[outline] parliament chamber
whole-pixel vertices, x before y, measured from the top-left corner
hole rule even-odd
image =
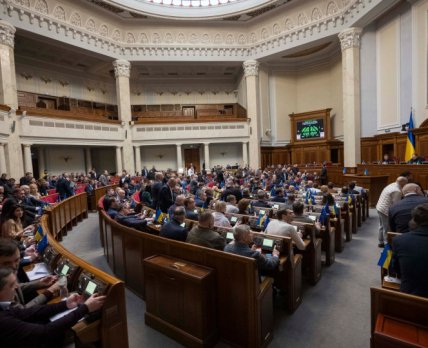
[[[412,208],[424,206],[428,188],[428,0],[0,0],[0,227],[0,342],[18,347],[276,347],[428,347],[427,286],[420,274],[413,275],[420,286],[412,292],[398,250],[399,242],[414,232],[426,237],[413,245],[422,248],[428,235],[423,215]],[[404,207],[405,215],[388,215],[395,204],[403,205],[418,195],[417,205]],[[405,216],[410,232],[391,229],[393,220]],[[64,313],[36,320],[35,308]],[[19,268],[9,260],[16,245],[20,251]],[[419,254],[420,265],[427,260]]]

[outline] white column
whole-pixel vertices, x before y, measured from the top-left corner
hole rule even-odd
[[[139,174],[137,175],[141,175],[142,168],[141,163],[141,157],[140,146],[135,146],[135,171]]]
[[[123,169],[127,170],[130,173],[135,173],[134,154],[132,143],[132,134],[130,124],[132,118],[131,113],[130,90],[130,86],[129,82],[131,63],[125,60],[117,60],[113,62],[116,80],[116,87],[117,99],[119,118],[122,122],[123,129],[125,135],[123,143]]]
[[[249,151],[250,155],[249,160],[249,165],[252,169],[256,169],[260,167],[260,145],[259,122],[259,110],[260,110],[258,78],[259,63],[255,60],[248,60],[243,63],[244,72],[246,80],[247,102],[247,114],[250,121],[250,130]]]
[[[116,174],[119,175],[120,175],[123,169],[122,162],[122,151],[120,146],[117,146],[116,149]]]
[[[88,174],[90,170],[91,170],[93,166],[92,167],[92,162],[91,151],[90,147],[86,147],[85,150],[85,155],[86,173]]]
[[[17,179],[24,174],[22,149],[19,134],[18,120],[15,112],[18,107],[16,80],[15,64],[14,57],[14,37],[16,29],[10,24],[4,20],[0,20],[0,104],[8,105],[11,109],[8,117],[5,122],[10,131],[6,148],[8,161],[7,166],[9,175]]]
[[[32,161],[31,152],[31,145],[29,144],[23,144],[24,156],[24,169],[26,173],[29,172],[33,173]]]
[[[177,160],[177,170],[180,170],[178,169],[183,168],[182,151],[181,144],[176,144]]]
[[[204,143],[204,156],[205,168],[207,172],[211,172],[210,161],[209,144],[210,143]]]
[[[0,145],[0,174],[7,173],[6,163],[5,152],[5,146],[2,142]]]
[[[245,167],[248,163],[248,157],[247,142],[242,142],[242,165]]]
[[[45,159],[45,148],[43,147],[39,147],[38,150],[38,160],[39,172],[39,176],[41,179],[44,175],[44,171],[46,170]]]
[[[360,35],[363,29],[357,28],[349,28],[339,33],[339,38],[341,43],[342,57],[343,107],[343,126],[346,131],[346,135],[344,138],[344,167],[356,167],[361,161],[361,147],[360,143],[361,137],[361,123],[360,100]]]

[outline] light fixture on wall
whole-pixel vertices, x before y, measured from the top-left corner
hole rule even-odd
[[[62,87],[68,86],[70,84],[66,81],[58,80]]]
[[[90,86],[86,86],[87,90],[90,92],[94,91],[95,89],[94,88]]]
[[[32,79],[32,75],[24,72],[19,74],[27,80]]]
[[[159,154],[156,156],[160,159],[161,159],[165,156],[163,154]]]
[[[71,156],[66,156],[62,158],[66,163],[73,158],[69,157]]]
[[[268,136],[270,136],[272,133],[271,129],[266,129],[265,131],[265,135]]]
[[[47,84],[51,82],[51,79],[50,78],[45,76],[41,76],[40,79]]]
[[[221,152],[220,154],[224,157],[227,153],[228,152]]]

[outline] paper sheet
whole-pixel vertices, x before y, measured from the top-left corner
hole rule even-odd
[[[45,264],[43,263],[39,263],[35,264],[32,270],[26,273],[30,281],[42,278],[50,274],[50,273]]]
[[[77,307],[71,309],[69,309],[63,312],[59,313],[54,316],[52,316],[49,320],[52,322],[57,320],[63,317],[77,309]]]

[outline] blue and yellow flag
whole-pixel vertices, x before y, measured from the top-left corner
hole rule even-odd
[[[411,110],[409,124],[407,134],[407,138],[405,156],[405,161],[409,161],[414,153],[415,153],[415,139],[414,135],[411,130],[414,128],[412,115],[412,111]]]
[[[42,254],[45,249],[48,245],[47,233],[42,238],[37,244],[37,246],[36,248],[38,253],[41,254]]]
[[[388,269],[391,261],[392,255],[392,251],[389,245],[390,244],[386,244],[381,254],[380,258],[377,265],[385,269]]]
[[[43,239],[44,234],[43,229],[40,223],[37,227],[37,230],[34,236],[35,241],[38,242]]]
[[[155,220],[154,218],[155,222],[162,223],[163,220],[166,214],[165,214],[161,211],[162,210],[158,208],[156,211]]]

